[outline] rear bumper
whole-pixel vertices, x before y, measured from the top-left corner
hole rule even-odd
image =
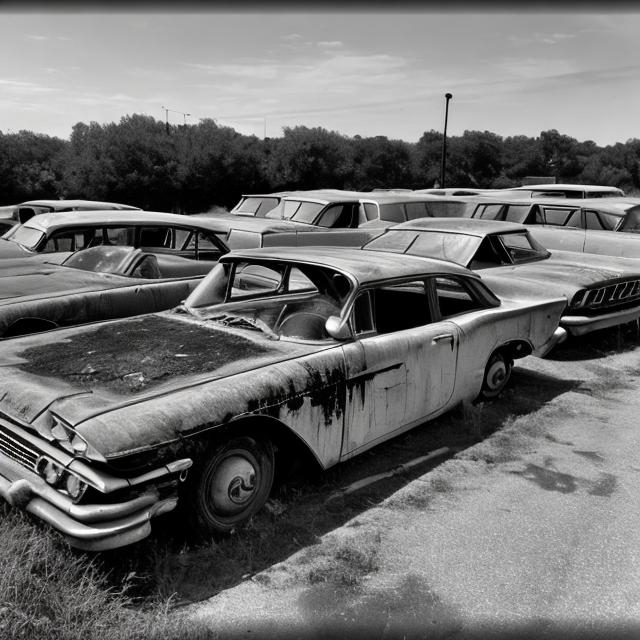
[[[91,504],[75,504],[70,497],[49,485],[39,475],[6,456],[0,453],[0,497],[14,507],[24,510],[50,525],[64,536],[73,547],[89,551],[101,551],[120,547],[139,541],[151,533],[150,519],[156,516],[173,510],[177,504],[177,476],[174,489],[170,487],[163,498],[153,484],[143,488],[139,494],[129,500]],[[166,468],[162,474],[154,474],[166,483],[176,471]]]
[[[583,335],[590,332],[631,322],[640,318],[640,306],[629,309],[596,316],[564,315],[561,319],[560,325],[565,327],[571,335]]]

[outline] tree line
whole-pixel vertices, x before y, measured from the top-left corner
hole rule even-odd
[[[76,123],[68,140],[27,131],[0,134],[0,191],[4,205],[40,198],[76,198],[120,202],[152,210],[192,213],[206,211],[216,206],[232,207],[243,193],[261,193],[288,190],[326,188],[365,190],[376,188],[432,188],[440,179],[443,134],[433,130],[424,133],[416,144],[382,137],[350,137],[325,129],[300,126],[284,128],[282,137],[262,139],[237,133],[233,128],[218,125],[213,119],[205,119],[194,125],[170,126],[148,115],[133,114],[123,117],[119,123]],[[447,136],[446,186],[489,188],[503,188],[521,184],[524,176],[553,176],[560,182],[618,186],[632,193],[640,191],[640,139],[603,147],[592,141],[580,141],[550,129],[537,137],[519,136],[503,137],[488,131],[466,131],[460,136]]]

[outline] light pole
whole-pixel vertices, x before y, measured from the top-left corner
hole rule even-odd
[[[452,97],[452,93],[446,93],[445,96],[446,101],[445,106],[445,112],[444,131],[442,149],[441,169],[440,184],[440,188],[445,188],[446,164],[446,146],[447,132],[448,112],[449,102]]]

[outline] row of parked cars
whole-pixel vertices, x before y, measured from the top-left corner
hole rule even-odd
[[[465,401],[495,398],[508,383],[514,360],[530,355],[544,356],[567,337],[629,322],[640,318],[640,261],[619,251],[584,253],[591,233],[634,240],[640,252],[640,238],[626,225],[625,196],[548,200],[491,192],[461,195],[387,191],[367,193],[323,190],[247,196],[229,213],[186,216],[137,210],[107,202],[109,208],[42,212],[17,220],[0,240],[0,446],[0,497],[55,527],[78,549],[103,550],[133,543],[149,535],[152,518],[179,507],[190,527],[202,533],[227,532],[249,520],[267,501],[274,481],[295,463],[311,461],[324,468],[346,460]],[[581,250],[554,249],[537,232],[584,236]],[[559,219],[582,224],[593,209],[608,226],[598,230],[556,224]]]

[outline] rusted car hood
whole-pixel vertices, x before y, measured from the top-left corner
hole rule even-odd
[[[575,252],[554,251],[548,259],[523,264],[477,270],[485,282],[499,295],[503,295],[509,291],[509,283],[515,283],[516,279],[531,283],[532,287],[542,286],[549,295],[560,293],[570,298],[578,291],[586,287],[608,283],[624,278],[640,279],[640,261],[617,257],[580,254]]]
[[[91,419],[113,410],[125,408],[153,398],[168,397],[176,391],[245,372],[253,372],[272,364],[328,348],[326,344],[313,345],[271,340],[263,332],[227,328],[215,323],[199,322],[171,311],[34,335],[0,343],[0,412],[28,423],[40,420],[49,409],[82,432],[84,421],[89,421],[87,437],[92,440]],[[110,453],[119,447],[118,435],[108,435]],[[116,432],[120,425],[112,422],[109,428]],[[175,407],[176,416],[187,407]]]

